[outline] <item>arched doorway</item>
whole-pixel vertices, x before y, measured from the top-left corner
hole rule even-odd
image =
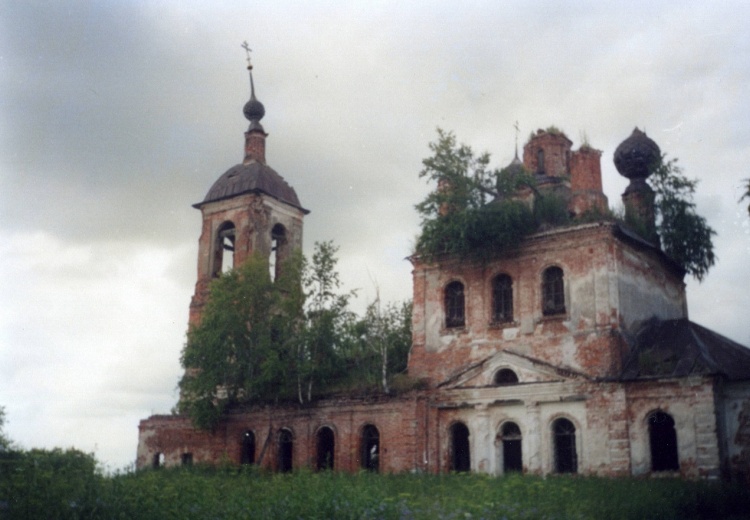
[[[554,441],[554,468],[556,473],[577,473],[577,466],[576,431],[574,424],[569,419],[561,418],[554,421],[552,429]]]
[[[243,434],[241,442],[241,459],[240,457],[241,464],[246,465],[254,464],[255,460],[255,437],[253,432],[248,430]]]
[[[471,469],[469,437],[470,433],[466,425],[459,421],[451,426],[450,430],[451,452],[451,459],[450,470],[457,472],[467,472]]]
[[[293,439],[292,432],[286,428],[279,431],[278,441],[277,464],[278,471],[283,472],[290,472],[293,468]]]
[[[519,426],[513,422],[507,422],[502,425],[500,433],[502,456],[502,465],[503,473],[518,472],[522,472],[523,468],[522,457],[522,436]]]
[[[332,429],[328,427],[321,427],[317,434],[317,470],[330,470],[334,469],[335,439],[334,433]]]
[[[667,413],[660,411],[655,411],[648,416],[648,422],[652,472],[663,471],[679,471],[679,460],[677,446],[677,437],[673,418]]]
[[[360,457],[361,467],[369,471],[378,472],[379,470],[379,464],[380,442],[378,429],[375,426],[367,424],[363,429],[361,443],[361,453]]]

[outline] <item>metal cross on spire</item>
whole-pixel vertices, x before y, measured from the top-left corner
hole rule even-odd
[[[241,47],[245,49],[247,56],[248,70],[252,69],[251,59],[251,55],[250,54],[252,50],[253,49],[250,49],[248,44],[245,40],[241,46]]]

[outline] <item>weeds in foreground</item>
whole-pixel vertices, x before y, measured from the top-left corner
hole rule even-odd
[[[655,519],[742,518],[750,508],[750,500],[745,490],[717,482],[688,482],[680,480],[616,479],[585,477],[536,477],[515,475],[496,477],[472,474],[430,475],[389,475],[297,472],[292,474],[271,474],[257,469],[228,466],[221,468],[200,467],[129,472],[106,476],[82,464],[58,473],[38,462],[12,468],[13,474],[0,474],[0,518],[91,519],[135,518],[144,519],[366,519],[370,520],[451,519]]]

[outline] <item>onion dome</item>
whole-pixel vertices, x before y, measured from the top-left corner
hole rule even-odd
[[[248,66],[250,81],[251,93],[250,100],[243,106],[243,112],[246,118],[250,121],[250,125],[248,131],[256,130],[265,131],[259,121],[261,120],[265,114],[265,109],[262,103],[257,100],[255,96],[253,79],[252,74],[252,66]]]
[[[652,167],[658,162],[661,156],[661,151],[657,144],[644,133],[636,127],[630,136],[617,147],[614,153],[614,163],[619,173],[623,176],[633,181],[637,179],[644,180],[650,175]]]

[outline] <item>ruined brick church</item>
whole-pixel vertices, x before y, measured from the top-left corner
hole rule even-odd
[[[747,477],[750,473],[750,350],[689,320],[683,269],[660,249],[657,239],[649,242],[609,218],[542,230],[526,238],[516,250],[479,263],[451,257],[433,261],[413,256],[413,342],[408,361],[408,376],[424,382],[423,388],[393,396],[321,400],[307,406],[263,406],[229,414],[214,432],[195,430],[185,415],[156,415],[140,422],[137,467],[230,461],[239,464],[258,464],[275,471],[330,468],[337,471],[424,472],[473,471],[499,475],[510,472],[615,475],[673,474],[688,477]],[[250,124],[245,136],[245,160],[219,177],[196,208],[202,212],[197,281],[190,308],[190,324],[198,324],[211,280],[257,251],[269,256],[277,266],[294,250],[302,247],[303,221],[307,212],[291,186],[265,162],[266,133],[260,122],[266,110],[255,96],[251,71],[251,96],[243,111]],[[538,190],[553,190],[566,198],[571,215],[604,210],[608,203],[601,184],[600,151],[584,146],[572,151],[572,142],[560,131],[536,131],[510,166],[535,174]],[[614,151],[616,168],[631,181],[622,197],[626,208],[653,225],[653,194],[645,181],[649,162],[660,153],[657,145],[638,129]],[[533,198],[533,193],[519,193],[518,198]]]

